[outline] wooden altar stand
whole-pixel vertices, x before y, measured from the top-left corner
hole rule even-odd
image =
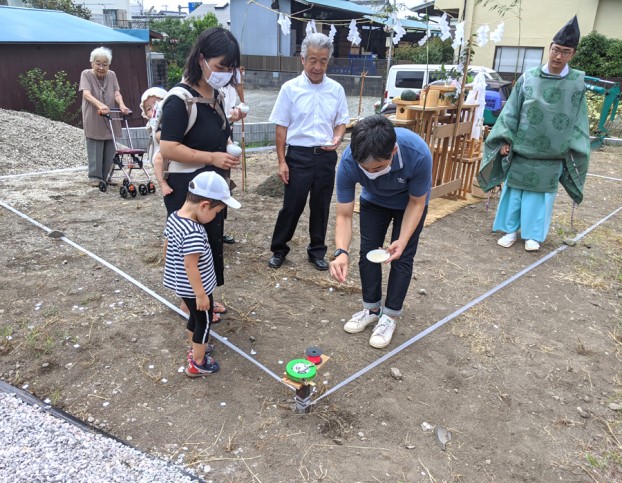
[[[481,158],[481,142],[471,139],[470,135],[477,105],[473,104],[463,104],[459,114],[456,106],[438,106],[430,107],[419,105],[410,105],[404,108],[410,111],[409,120],[399,119],[392,119],[394,125],[408,128],[420,135],[430,148],[433,158],[431,199],[444,196],[465,199],[467,194],[471,189],[473,176],[478,169]]]

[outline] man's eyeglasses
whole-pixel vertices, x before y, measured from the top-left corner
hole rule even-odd
[[[562,50],[556,47],[552,47],[551,49],[551,53],[555,56],[559,55],[564,58],[566,58],[573,54],[574,50]]]

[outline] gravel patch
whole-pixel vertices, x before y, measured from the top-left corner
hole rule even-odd
[[[38,407],[29,405],[13,394],[0,394],[0,481],[25,482],[79,481],[86,482],[189,482],[197,480],[183,473],[185,470],[177,466],[146,455],[137,450],[101,435],[90,433],[79,427],[60,420]]]
[[[83,130],[61,122],[52,121],[46,118],[29,113],[0,109],[0,175],[9,175],[54,169],[84,166],[88,163]]]

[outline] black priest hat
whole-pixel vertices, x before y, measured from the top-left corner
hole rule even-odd
[[[553,40],[554,43],[562,46],[574,48],[576,49],[579,43],[580,37],[580,31],[576,15],[572,19],[568,21],[554,37]]]

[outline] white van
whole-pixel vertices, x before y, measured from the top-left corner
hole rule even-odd
[[[389,103],[395,97],[400,95],[403,90],[408,89],[412,90],[418,93],[424,86],[434,81],[442,78],[441,70],[443,66],[439,64],[397,64],[390,67],[388,75],[384,99],[384,103]],[[482,71],[485,73],[486,77],[495,80],[502,80],[501,76],[492,69],[481,66],[469,66],[469,74],[474,75]],[[445,70],[448,71],[458,66],[454,65],[445,65]]]

